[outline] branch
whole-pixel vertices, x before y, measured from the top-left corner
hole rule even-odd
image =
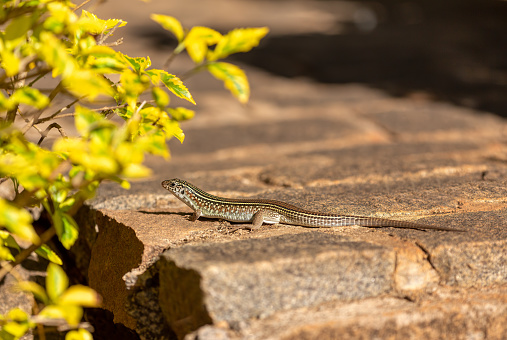
[[[209,64],[205,62],[191,69],[183,74],[179,79],[183,81],[184,80],[190,77],[199,72],[203,69]]]
[[[118,40],[112,43],[104,44],[102,45],[105,46],[109,47],[116,46],[117,46],[123,43],[123,38],[119,38]]]
[[[99,111],[97,112],[113,110],[118,109],[124,108],[130,106],[127,104],[121,104],[121,105],[105,107],[100,108],[96,109],[90,109],[93,111]],[[147,100],[142,102],[137,102],[137,105],[141,105],[143,103],[153,103],[156,101],[154,100]]]
[[[52,123],[42,132],[41,133],[41,137],[38,142],[37,145],[41,146],[40,145],[42,142],[47,136],[50,130],[54,128],[57,128],[60,133],[62,136],[62,137],[66,138],[67,136],[64,131],[62,127],[57,123]]]
[[[79,101],[85,97],[83,95],[83,97],[76,99],[70,103],[59,110],[55,112],[49,116],[44,118],[39,119],[34,123],[37,124],[43,123],[50,120],[54,118],[59,114],[63,112],[71,107]]]
[[[107,34],[102,33],[97,43],[97,45],[102,45],[106,39],[114,33],[114,32],[119,26],[119,25],[124,22],[120,20]]]
[[[52,91],[49,95],[49,101],[52,102],[53,100],[60,91],[62,90],[63,86],[62,82],[60,81],[58,84]]]
[[[73,11],[74,12],[75,12],[84,6],[92,0],[85,0],[85,1],[76,7]]]

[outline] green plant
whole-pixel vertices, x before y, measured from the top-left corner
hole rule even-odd
[[[67,276],[59,266],[63,262],[45,243],[56,234],[62,245],[68,250],[77,239],[79,230],[73,216],[85,200],[92,197],[103,180],[113,180],[128,189],[129,179],[150,175],[150,169],[143,165],[144,155],[148,153],[168,158],[167,140],[173,137],[183,141],[184,135],[178,122],[193,117],[194,111],[181,107],[170,107],[170,93],[195,105],[194,99],[180,78],[162,69],[152,69],[149,57],[130,57],[112,48],[123,41],[106,42],[127,22],[117,19],[102,20],[81,8],[88,0],[77,7],[69,1],[41,0],[4,0],[0,12],[0,89],[0,182],[12,182],[13,196],[11,200],[0,198],[0,280],[33,251],[50,261],[45,289],[31,282],[19,282],[18,288],[34,295],[43,307],[37,314],[39,306],[34,303],[34,316],[15,309],[0,317],[0,339],[17,339],[35,326],[43,338],[42,325],[57,325],[72,330],[65,336],[70,339],[90,339],[91,335],[80,323],[83,307],[98,306],[100,299],[89,287],[68,286]],[[236,66],[220,60],[234,53],[250,51],[268,33],[267,28],[236,29],[224,35],[207,27],[194,27],[186,31],[176,18],[163,15],[152,15],[152,19],[176,36],[178,44],[169,57],[164,68],[168,66],[175,56],[186,50],[196,66],[187,75],[206,70],[222,82],[240,102],[247,102],[249,95],[249,85],[244,72]],[[42,206],[51,226],[40,235],[33,228],[34,220],[26,208]],[[68,136],[57,120],[69,116],[75,117],[76,136]],[[41,144],[53,128],[61,134],[49,148],[42,148]],[[49,91],[37,86],[45,75],[55,80],[55,84]],[[40,136],[37,141],[28,139],[25,134],[34,129]],[[28,240],[29,246],[20,247],[18,240]],[[109,105],[96,109],[96,103],[106,101]],[[139,96],[147,92],[151,99],[141,100]],[[114,116],[123,118],[122,123],[110,119]]]

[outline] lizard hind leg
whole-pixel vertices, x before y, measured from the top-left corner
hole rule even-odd
[[[252,230],[254,230],[259,229],[262,225],[263,223],[270,224],[275,224],[280,223],[280,220],[281,216],[277,213],[271,210],[267,209],[263,209],[258,211],[253,215],[252,224]]]

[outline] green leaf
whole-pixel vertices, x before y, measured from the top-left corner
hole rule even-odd
[[[249,52],[253,47],[258,46],[260,40],[268,33],[269,29],[266,27],[261,28],[250,28],[234,29],[220,39],[212,53],[208,56],[208,60],[213,61],[224,58],[232,54],[240,52]]]
[[[42,246],[35,250],[35,253],[44,258],[55,264],[62,265],[63,263],[62,261],[56,253],[50,249],[47,245],[43,244]]]
[[[100,296],[96,291],[89,287],[81,285],[74,285],[69,287],[66,291],[62,293],[58,301],[58,305],[76,305],[78,306],[95,308],[100,306],[102,300]]]
[[[204,59],[207,54],[208,50],[208,46],[214,45],[219,42],[222,36],[220,33],[212,29],[205,27],[196,26],[192,28],[185,38],[183,42],[191,59],[197,64],[201,63]]]
[[[93,340],[92,334],[88,331],[85,329],[79,329],[77,330],[72,330],[67,333],[65,337],[65,340]]]
[[[246,103],[248,101],[250,92],[249,85],[247,78],[244,72],[238,67],[232,64],[223,62],[214,62],[207,65],[207,68],[212,75],[218,79],[223,81],[226,88],[230,90],[233,95],[242,103]]]
[[[169,16],[157,14],[151,14],[150,18],[160,24],[164,29],[169,31],[175,35],[179,43],[183,40],[184,36],[184,32],[183,28],[181,24],[176,18]]]
[[[22,87],[24,88],[17,89],[10,98],[12,102],[19,104],[24,104],[29,105],[38,109],[42,109],[46,107],[49,103],[49,98],[41,93],[40,91],[34,88],[28,87]]]
[[[50,262],[47,269],[46,283],[46,287],[47,293],[51,301],[56,302],[62,294],[68,287],[68,278],[63,269],[59,266]]]

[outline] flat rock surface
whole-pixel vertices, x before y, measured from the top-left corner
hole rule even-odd
[[[122,51],[132,56],[150,55],[155,67],[160,67],[174,42],[146,18],[153,12],[173,15],[188,25],[209,25],[224,32],[237,26],[271,26],[271,32],[254,56],[235,59],[246,71],[251,83],[252,97],[248,105],[240,105],[213,78],[201,74],[186,83],[198,104],[195,119],[181,124],[186,136],[183,145],[172,139],[170,161],[148,156],[147,163],[153,170],[152,178],[134,182],[128,192],[108,182],[82,213],[81,265],[93,287],[104,296],[104,308],[114,313],[114,320],[147,336],[171,332],[171,336],[240,339],[249,335],[251,339],[333,338],[388,337],[436,338],[454,334],[456,338],[499,339],[506,335],[507,233],[507,120],[494,114],[503,103],[493,85],[489,103],[486,92],[476,91],[478,78],[505,84],[505,70],[493,81],[485,68],[481,74],[458,74],[471,82],[460,91],[447,89],[425,76],[433,69],[427,65],[413,74],[416,82],[395,73],[391,82],[365,77],[356,82],[340,79],[336,68],[330,68],[324,84],[325,64],[310,51],[306,61],[303,44],[293,59],[276,59],[286,53],[272,45],[295,48],[295,39],[314,34],[316,42],[337,36],[336,45],[351,37],[346,29],[361,4],[332,1],[308,1],[302,2],[221,0],[216,2],[152,3],[141,6],[116,6],[112,0],[101,9],[103,17],[120,17],[129,21],[125,32],[144,39],[124,43]],[[259,231],[229,230],[229,223],[202,218],[195,222],[188,221],[192,211],[160,186],[162,179],[183,178],[211,193],[228,197],[255,197],[277,199],[316,211],[391,218],[462,229],[466,232],[423,231],[394,228],[367,228],[353,227],[318,229],[282,225],[264,226]],[[354,36],[380,53],[378,66],[368,58],[363,65],[373,74],[382,75],[390,53],[399,57],[403,46],[389,45],[384,51],[365,34]],[[435,66],[440,72],[447,64],[450,75],[437,72],[434,77],[456,81],[459,69],[479,62],[474,54],[459,68],[450,62]],[[380,37],[410,40],[417,28],[393,30],[381,27]],[[464,37],[458,34],[438,37],[438,47],[450,43],[460,53]],[[259,60],[271,60],[287,72],[275,72]],[[424,51],[424,40],[416,41],[405,62],[409,63],[412,51]],[[174,63],[176,74],[192,66],[186,60]],[[439,32],[440,15],[434,21],[428,20],[426,29]],[[430,48],[428,60],[443,60],[442,54]],[[419,4],[426,16],[436,14]],[[492,59],[483,68],[498,65]],[[469,12],[454,12],[469,19]],[[361,71],[359,65],[348,74]],[[175,105],[187,105],[174,99]]]

